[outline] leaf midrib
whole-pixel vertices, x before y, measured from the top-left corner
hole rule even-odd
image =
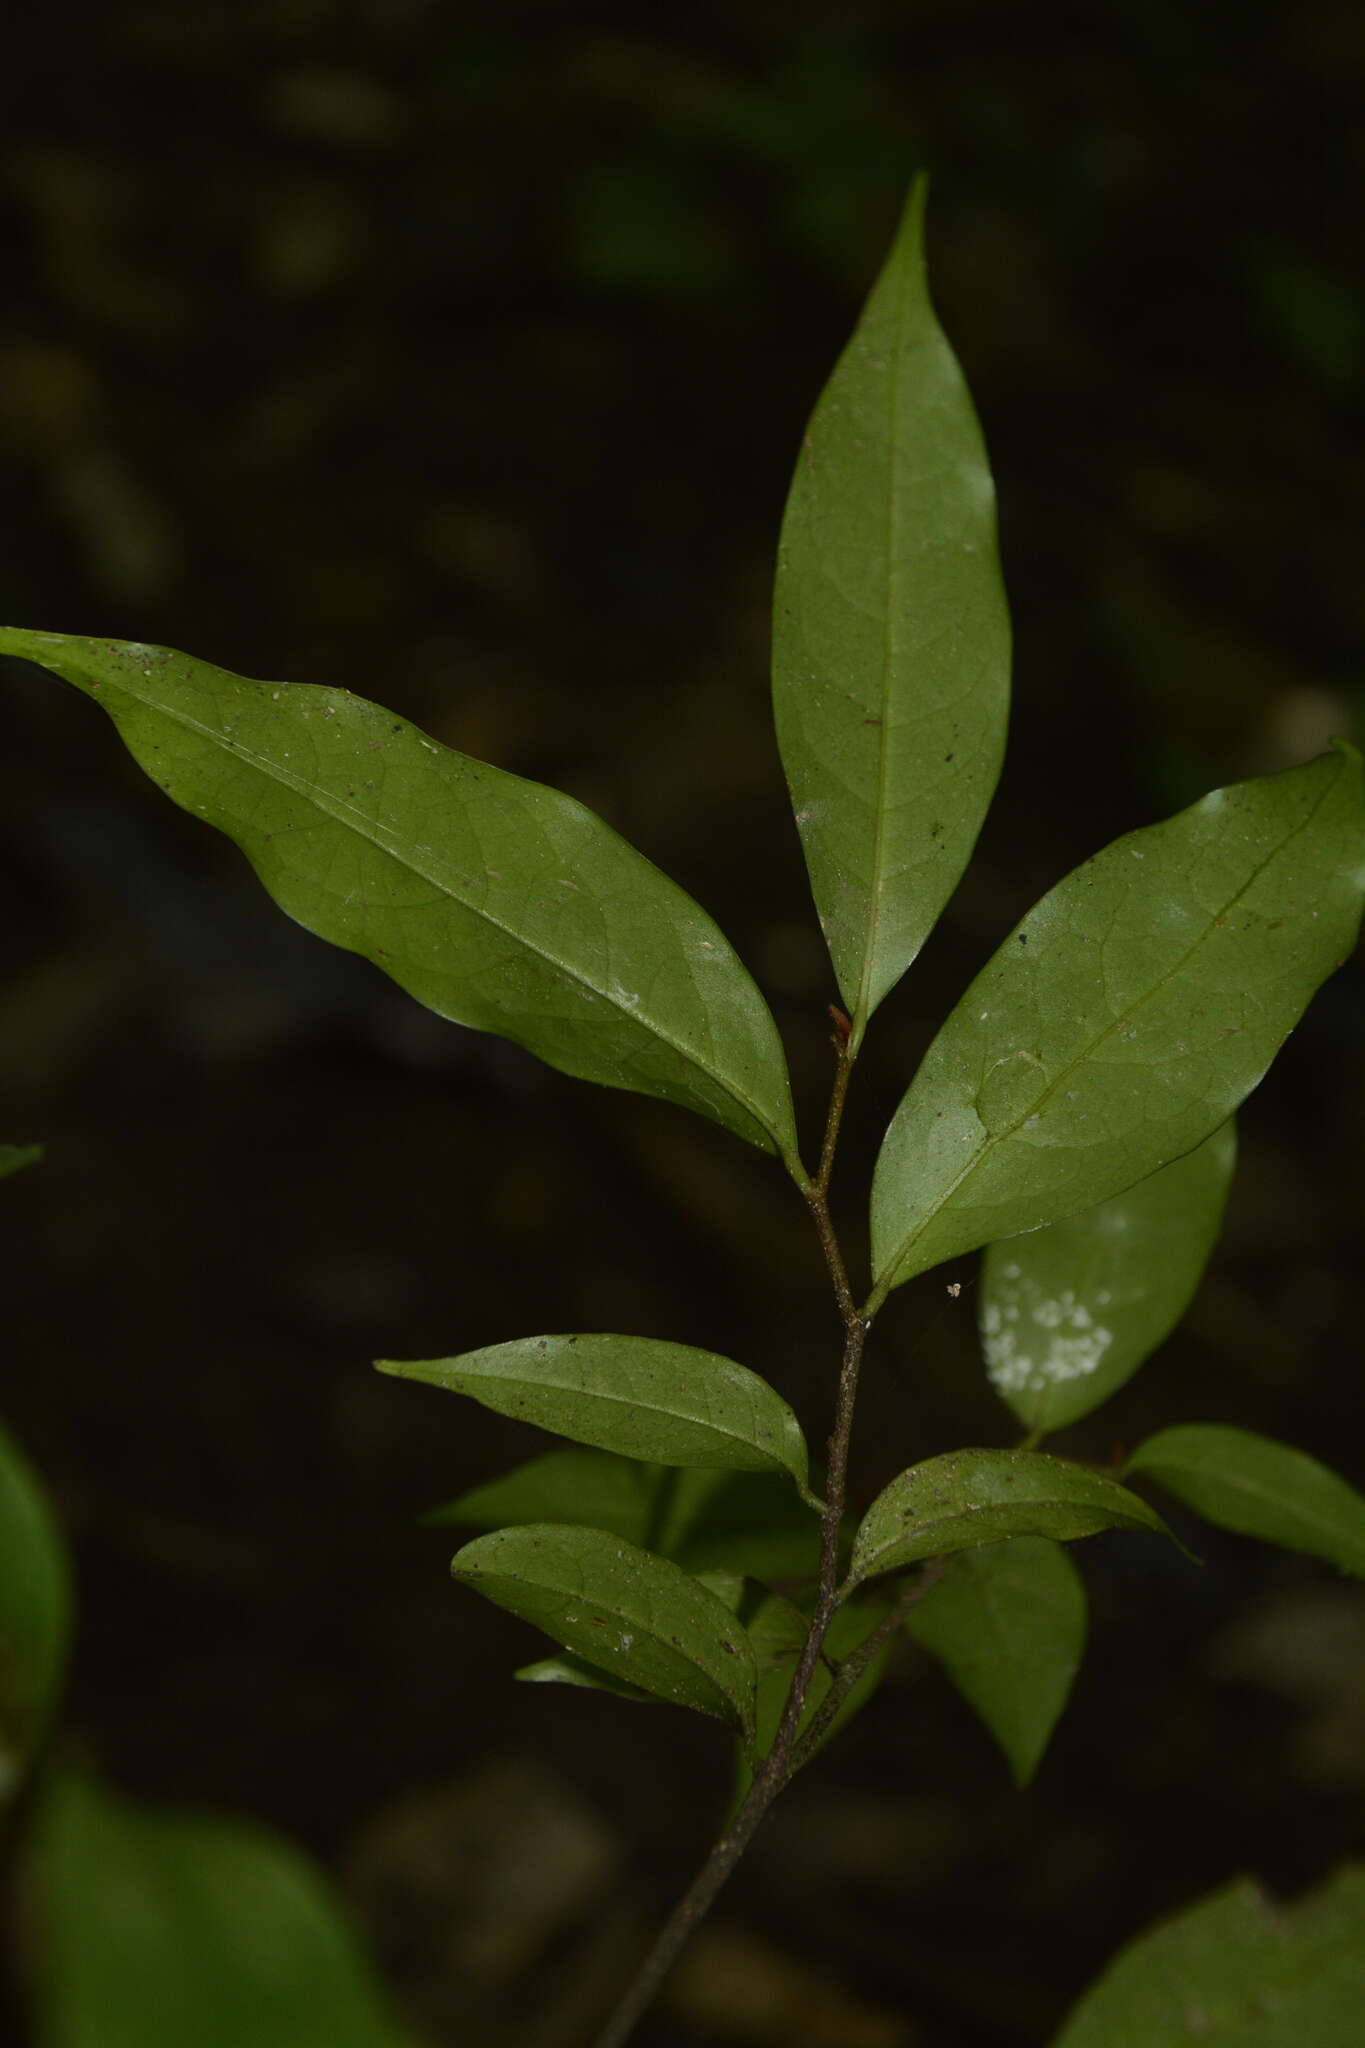
[[[921,1223],[902,1240],[885,1267],[885,1288],[888,1292],[911,1249],[969,1178],[979,1170],[998,1146],[1014,1137],[1030,1117],[1041,1113],[1041,1109],[1079,1066],[1090,1060],[1107,1040],[1174,980],[1263,874],[1310,825],[1337,785],[1335,777],[1324,789],[1303,818],[1262,861],[1177,960],[1148,990],[1101,1030],[1042,1090],[1010,1125],[987,1137]],[[873,1301],[884,1295],[880,1280],[873,1291]]]
[[[464,910],[481,919],[572,982],[608,1004],[622,1021],[662,1041],[693,1067],[710,1078],[771,1137],[780,1157],[788,1157],[787,1146],[765,1112],[746,1094],[717,1069],[705,1064],[692,1049],[642,1011],[626,1007],[605,987],[599,987],[565,961],[482,906],[465,900],[439,875],[432,872],[405,851],[385,842],[382,827],[343,799],[327,800],[327,793],[290,770],[261,755],[241,741],[205,725],[177,707],[169,707],[121,680],[114,686],[137,703],[243,760],[266,778],[280,782],[413,875],[426,882]],[[462,760],[469,758],[442,746],[441,752]],[[550,792],[568,804],[575,801],[558,791]]]
[[[891,753],[889,712],[896,641],[894,592],[899,588],[896,545],[899,533],[900,473],[898,457],[905,326],[911,286],[919,282],[917,274],[904,283],[897,296],[889,427],[890,467],[885,537],[886,561],[886,608],[879,703],[877,801],[873,827],[872,884],[865,928],[860,978],[852,1022],[851,1049],[857,1051],[870,1011],[870,992],[879,933],[884,914],[886,889],[883,871]],[[916,233],[916,256],[920,255],[922,218]]]
[[[1310,1530],[1319,1531],[1340,1544],[1343,1540],[1341,1525],[1324,1518],[1321,1511],[1314,1512],[1285,1501],[1262,1481],[1247,1480],[1186,1462],[1184,1458],[1163,1456],[1159,1462],[1137,1465],[1133,1469],[1161,1482],[1163,1472],[1171,1472],[1208,1483],[1212,1482],[1289,1515]],[[1343,1537],[1365,1557],[1365,1541],[1346,1530]],[[1352,1570],[1365,1570],[1364,1564]]]
[[[732,1429],[663,1406],[657,1402],[646,1404],[637,1398],[607,1390],[587,1390],[563,1381],[538,1378],[521,1379],[499,1375],[462,1373],[451,1378],[466,1379],[476,1385],[494,1384],[511,1388],[542,1388],[549,1392],[569,1394],[580,1400],[652,1412],[709,1432],[725,1440],[758,1450],[753,1440]],[[784,1471],[790,1472],[791,1468],[767,1452],[760,1452],[768,1461]]]

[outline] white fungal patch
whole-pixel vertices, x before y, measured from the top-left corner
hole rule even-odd
[[[1112,1332],[1096,1323],[1087,1305],[1068,1289],[1055,1296],[1045,1295],[1026,1281],[1014,1299],[992,1300],[983,1309],[981,1331],[988,1375],[1001,1393],[1017,1393],[1087,1376],[1095,1370],[1112,1342]],[[1003,1269],[1006,1277],[1017,1280],[1019,1268],[1015,1265]]]

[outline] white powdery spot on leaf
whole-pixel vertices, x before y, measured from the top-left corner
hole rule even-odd
[[[1088,1308],[1069,1289],[1054,1297],[1040,1294],[1026,1282],[1017,1299],[986,1303],[982,1316],[981,1333],[989,1378],[1000,1392],[1010,1394],[1084,1377],[1096,1370],[1112,1341],[1112,1331],[1096,1324]],[[1022,1349],[1019,1324],[1023,1310],[1039,1336],[1030,1339],[1028,1351]]]

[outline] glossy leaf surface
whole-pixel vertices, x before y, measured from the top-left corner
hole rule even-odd
[[[1115,1481],[1071,1462],[1038,1452],[970,1449],[937,1456],[900,1474],[875,1500],[860,1525],[854,1545],[848,1584],[909,1564],[1021,1535],[1042,1535],[1057,1541],[1075,1540],[1114,1526],[1170,1534],[1149,1506]]]
[[[72,1626],[72,1595],[65,1552],[43,1489],[16,1445],[0,1427],[0,1810],[18,1789],[47,1730],[65,1670]]]
[[[37,1145],[21,1146],[0,1143],[0,1179],[3,1179],[40,1160],[43,1155],[43,1148]]]
[[[1359,754],[1342,746],[1302,767],[1217,791],[1166,823],[1127,834],[1067,877],[1029,913],[968,990],[935,1039],[889,1128],[876,1170],[872,1208],[876,1303],[895,1285],[947,1258],[1050,1223],[1106,1200],[1204,1141],[1255,1085],[1315,990],[1354,945],[1365,887],[1365,827]]]
[[[325,1880],[297,1850],[264,1832],[219,1820],[135,1809],[82,1776],[67,1773],[56,1781],[40,1813],[34,1857],[34,1908],[41,1934],[35,2035],[42,2048],[285,2048],[407,2048],[411,2040],[392,2017],[366,1958]]]
[[[489,1408],[594,1447],[653,1462],[710,1468],[785,1470],[804,1492],[807,1475],[806,1443],[793,1411],[762,1378],[739,1364],[695,1347],[629,1336],[587,1334],[548,1336],[516,1340],[447,1359],[406,1362],[379,1361],[380,1371],[470,1396]]]
[[[1199,1514],[1220,1527],[1325,1560],[1365,1578],[1365,1497],[1320,1461],[1281,1442],[1242,1429],[1213,1425],[1180,1425],[1157,1433],[1140,1445],[1128,1461],[1126,1472],[1150,1477]]]
[[[753,1726],[755,1664],[745,1631],[721,1600],[683,1569],[603,1531],[552,1524],[529,1524],[480,1536],[457,1553],[450,1568],[456,1578],[545,1631],[566,1649],[646,1692],[736,1724],[747,1737]]]
[[[906,1623],[911,1636],[936,1657],[1003,1750],[1018,1786],[1031,1781],[1067,1700],[1084,1649],[1087,1604],[1081,1578],[1062,1546],[1041,1537],[1021,1537],[963,1552],[952,1558],[942,1579],[924,1595]]]
[[[785,1476],[775,1472],[734,1472],[671,1468],[575,1446],[552,1451],[472,1490],[425,1518],[429,1523],[490,1528],[531,1521],[584,1524],[611,1532],[697,1572],[727,1568],[767,1580],[812,1576],[818,1565],[820,1525]]]
[[[1272,1905],[1255,1884],[1243,1878],[1157,1925],[1131,1943],[1080,2001],[1053,2048],[1358,2048],[1365,1995],[1365,1867],[1347,1866],[1318,1892],[1288,1907]]]
[[[1236,1154],[1234,1129],[1229,1121],[1197,1148],[1101,1205],[1021,1237],[996,1242],[984,1254],[979,1322],[989,1375],[996,1390],[1022,1423],[1040,1433],[1061,1428],[1089,1413],[1122,1386],[1168,1336],[1190,1304],[1219,1233]]]
[[[982,438],[961,371],[935,318],[928,291],[924,249],[924,185],[921,180],[910,199],[890,256],[809,424],[783,519],[774,607],[774,705],[779,743],[820,919],[857,1042],[868,1017],[918,953],[967,863],[999,775],[1008,709],[1010,633],[997,550],[994,491]]]
[[[85,691],[110,714],[133,756],[174,801],[233,837],[279,905],[306,928],[373,961],[420,1001],[444,1017],[512,1039],[566,1073],[684,1104],[783,1156],[798,1174],[789,1085],[777,1029],[757,989],[718,927],[688,896],[597,817],[568,796],[446,749],[391,712],[341,690],[248,680],[164,647],[0,629],[0,652],[37,662]]]

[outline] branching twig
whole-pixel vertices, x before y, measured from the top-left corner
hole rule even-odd
[[[597,2039],[595,2048],[623,2048],[686,1944],[730,1876],[766,1812],[792,1776],[809,1744],[809,1733],[797,1747],[801,1720],[828,1628],[839,1603],[839,1544],[845,1506],[848,1456],[861,1361],[870,1320],[861,1316],[854,1300],[828,1205],[828,1192],[848,1084],[854,1060],[846,1020],[836,1014],[836,1064],[819,1170],[803,1190],[820,1238],[845,1332],[834,1419],[829,1442],[816,1603],[772,1747],[758,1768],[747,1796],[662,1930],[633,1981]],[[850,1665],[863,1654],[866,1643],[841,1668],[813,1726],[828,1725],[821,1718]],[[879,1640],[839,1696],[840,1702],[880,1646]],[[867,1640],[889,1639],[891,1630],[884,1622]]]

